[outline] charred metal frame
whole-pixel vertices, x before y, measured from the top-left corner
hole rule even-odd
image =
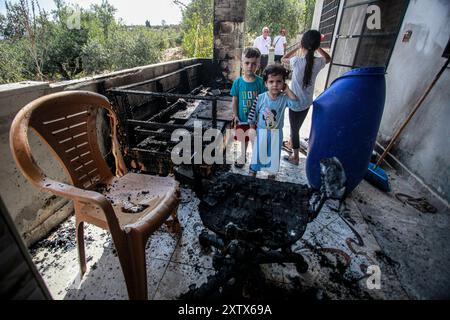
[[[220,97],[210,96],[205,96],[186,94],[177,94],[161,92],[143,91],[135,90],[131,90],[113,89],[109,91],[119,95],[126,95],[131,94],[148,96],[164,98],[172,98],[190,100],[199,100],[212,101],[212,127],[217,130],[217,101],[222,101],[231,102],[231,98]],[[167,124],[168,128],[173,127],[177,129],[182,128],[189,130],[189,127],[185,126],[178,126],[168,125]],[[199,118],[208,119],[205,117],[201,117]],[[135,123],[138,124],[143,124],[141,123]]]
[[[245,296],[262,293],[260,289],[248,291],[264,281],[259,264],[284,263],[294,263],[299,274],[307,271],[308,265],[301,254],[292,251],[292,245],[301,239],[305,232],[308,224],[315,219],[328,199],[339,200],[339,211],[343,208],[346,178],[344,168],[337,158],[322,159],[320,166],[322,183],[319,191],[312,189],[308,186],[260,179],[233,173],[222,173],[208,180],[203,180],[193,189],[200,200],[199,209],[200,217],[206,229],[199,236],[199,243],[204,247],[214,248],[213,265],[217,272],[212,276],[208,277],[208,281],[198,288],[192,288],[179,298],[193,300],[240,298]]]
[[[218,101],[231,102],[231,96],[219,96],[223,92],[215,88],[218,83],[202,83],[198,86],[200,78],[210,82],[215,75],[217,80],[221,76],[213,70],[206,70],[205,63],[195,63],[172,72],[147,80],[111,89],[108,92],[117,106],[122,106],[118,112],[123,131],[122,140],[125,144],[126,154],[131,155],[131,158],[170,160],[171,148],[179,142],[171,142],[171,136],[174,130],[183,129],[191,133],[195,130],[192,124],[186,125],[192,117],[200,121],[204,120],[208,123],[202,128],[203,132],[210,128],[217,129],[223,132],[227,124],[227,120],[221,119],[220,126],[218,122],[217,107]],[[195,110],[183,124],[163,122],[163,118],[167,118],[186,107],[187,103],[195,101],[211,101],[211,117],[199,114],[194,116]],[[158,109],[157,113],[142,117],[134,117],[135,109],[146,106],[132,106],[129,98],[134,96],[143,97],[150,97],[148,104],[156,102],[162,103],[162,108]],[[176,88],[164,91],[162,82],[173,76],[180,76]],[[153,138],[150,143],[154,147],[160,145],[160,150],[151,150],[138,146],[148,138]],[[143,86],[153,86],[156,90],[135,89]],[[212,91],[199,93],[203,87],[210,87]],[[220,87],[227,89],[227,84],[221,84]],[[192,70],[196,71],[193,76],[188,73]],[[190,93],[177,93],[172,91],[184,91]],[[202,72],[207,74],[201,77]]]

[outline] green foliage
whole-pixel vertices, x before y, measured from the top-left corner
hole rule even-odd
[[[183,42],[182,47],[185,53],[189,57],[212,57],[213,51],[213,26],[212,22],[204,24],[199,15],[194,13],[193,15],[188,21],[190,27],[183,32]]]
[[[49,42],[47,46],[47,58],[44,65],[43,71],[50,79],[72,79],[83,72],[82,60],[80,56],[83,47],[88,41],[89,35],[89,31],[87,27],[90,23],[90,19],[91,15],[78,8],[80,13],[80,28],[75,28],[68,22],[76,9],[68,6],[60,6],[55,13],[56,20],[51,24],[50,31]]]
[[[167,46],[168,48],[177,47],[181,46],[183,41],[183,34],[181,33],[180,26],[176,26],[169,28],[167,31],[167,36],[168,44]]]
[[[81,56],[83,68],[86,74],[92,74],[105,72],[109,70],[113,70],[110,52],[105,44],[98,40],[94,38],[92,38],[84,45]]]
[[[100,22],[102,30],[103,30],[105,38],[108,38],[108,34],[110,30],[115,24],[115,20],[114,15],[117,11],[118,10],[111,5],[110,5],[107,0],[102,0],[102,4],[100,5],[94,5],[92,6],[92,10],[98,21]]]
[[[191,57],[212,57],[213,53],[213,0],[194,0],[187,6],[182,8],[183,12],[182,14],[183,18],[182,21],[183,39],[182,48],[186,56]]]
[[[14,82],[27,79],[32,80],[51,80],[72,79],[95,74],[156,63],[161,60],[163,50],[169,47],[180,46],[182,41],[182,34],[179,27],[166,25],[158,28],[149,26],[135,27],[126,26],[114,16],[116,9],[105,0],[99,5],[93,5],[87,10],[68,4],[63,0],[55,0],[56,10],[52,11],[51,15],[40,9],[37,0],[21,0],[13,4],[6,2],[7,15],[0,15],[0,83]]]
[[[6,17],[2,14],[0,12],[0,39],[4,38],[5,31],[7,26],[7,21]]]
[[[300,28],[300,32],[304,32],[310,29],[311,27],[314,14],[316,0],[303,0],[301,4]]]
[[[24,66],[23,75],[33,74],[32,77],[40,80],[44,79],[43,68],[46,58],[46,51],[48,47],[50,26],[48,20],[48,15],[45,11],[40,9],[38,2],[34,0],[20,0],[19,2],[12,4],[6,1],[5,6],[7,10],[6,15],[2,17],[1,30],[1,37],[8,42],[8,46],[4,46],[4,48],[9,47],[11,52],[8,53],[9,56],[14,56],[18,49],[22,50],[28,54],[23,56],[20,65]]]
[[[198,20],[206,24],[213,22],[213,10],[214,0],[192,0],[187,6],[181,7],[182,11],[182,29],[185,30],[192,26],[191,20],[189,21],[194,15],[198,15]]]
[[[263,27],[268,25],[272,38],[276,35],[282,27],[286,28],[288,35],[295,36],[299,31],[300,26],[301,6],[299,0],[247,0],[246,24],[246,28],[249,34],[256,35],[260,35]]]
[[[21,43],[14,44],[9,41],[0,41],[0,83],[18,82],[19,81],[25,80],[24,73],[26,62],[26,55],[23,49],[23,44]]]
[[[135,27],[132,32],[121,30],[114,35],[112,51],[111,57],[113,62],[114,69],[121,69],[130,68],[143,65],[152,64],[158,62],[161,58],[162,53],[161,49],[164,43],[163,39],[155,32],[144,27]]]

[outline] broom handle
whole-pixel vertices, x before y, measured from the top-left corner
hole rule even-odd
[[[445,64],[424,93],[411,112],[403,123],[397,130],[394,136],[388,146],[385,150],[376,164],[377,168],[385,158],[392,148],[403,131],[422,104],[424,100],[425,100],[440,77],[446,69],[449,64],[450,60],[448,58]]]

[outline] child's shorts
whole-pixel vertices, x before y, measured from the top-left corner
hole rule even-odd
[[[250,129],[250,125],[246,124],[237,124],[235,128],[235,132],[234,139],[235,141],[239,141],[239,136],[235,134],[238,129],[242,130],[244,134]],[[248,135],[246,135],[245,138],[245,142],[248,142],[250,140]]]

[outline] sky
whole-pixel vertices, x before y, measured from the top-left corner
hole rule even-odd
[[[172,0],[109,0],[109,3],[117,9],[116,18],[122,18],[125,24],[130,25],[144,25],[146,20],[149,20],[151,25],[160,25],[162,20],[166,20],[166,24],[177,24],[181,22],[181,11],[179,6],[174,4]],[[64,0],[67,3],[77,4],[84,8],[88,8],[92,4],[101,4],[101,0]],[[48,11],[55,9],[54,0],[38,0],[40,7]],[[5,0],[0,0],[0,13],[5,14]],[[189,0],[181,0],[181,2],[186,4],[190,2]],[[8,0],[8,2],[14,3],[18,2],[18,0]]]

